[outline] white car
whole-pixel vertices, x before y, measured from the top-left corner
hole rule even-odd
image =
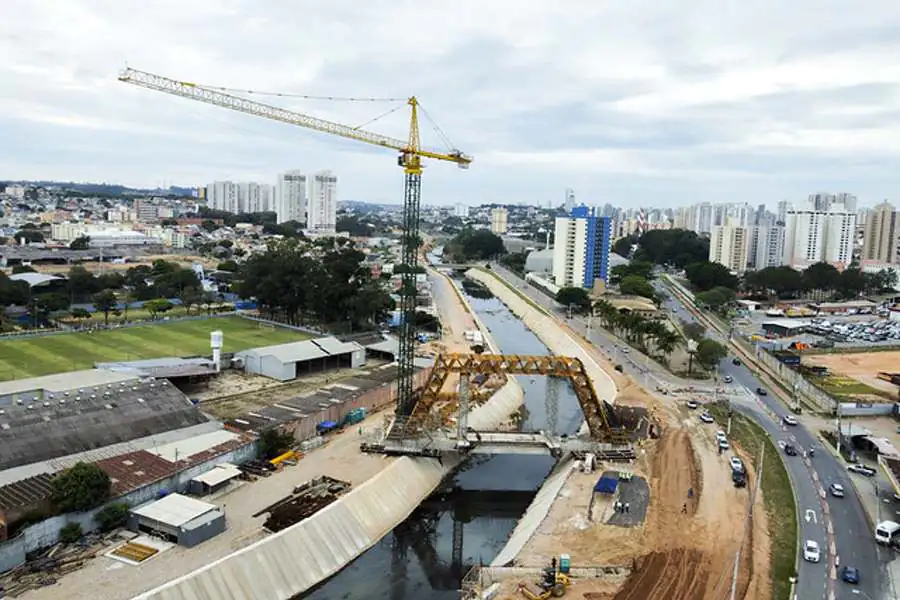
[[[820,561],[820,548],[817,542],[810,540],[806,540],[804,547],[804,558],[806,561],[816,563]]]
[[[727,436],[725,432],[721,430],[717,431],[716,436],[717,441],[722,442],[727,442]]]
[[[794,417],[790,415],[784,415],[783,420],[784,424],[791,426],[795,426],[798,425],[798,420]]]
[[[740,458],[736,456],[732,456],[730,459],[730,464],[733,471],[743,472],[744,468],[743,463]]]
[[[725,375],[723,379],[724,383],[732,383],[733,381],[733,377],[730,375]]]
[[[699,403],[693,400],[688,400],[686,403],[687,408],[691,409],[695,409],[699,407]]]
[[[707,412],[703,412],[699,417],[702,422],[707,423],[709,424],[714,423],[714,418]]]
[[[840,498],[844,497],[845,492],[842,484],[832,483],[829,488],[832,496]]]

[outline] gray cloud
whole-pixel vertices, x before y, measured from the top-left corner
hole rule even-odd
[[[401,178],[388,152],[117,83],[115,73],[125,64],[176,78],[237,88],[318,95],[417,97],[454,143],[476,155],[471,171],[464,174],[447,165],[429,165],[424,186],[425,202],[559,201],[564,188],[572,185],[586,202],[672,206],[700,200],[771,202],[829,188],[855,191],[867,202],[878,202],[900,184],[900,87],[900,70],[895,59],[900,49],[900,5],[882,0],[861,4],[840,0],[762,1],[742,4],[664,0],[652,3],[567,0],[564,10],[549,0],[438,3],[337,0],[301,7],[287,0],[158,0],[150,4],[115,0],[5,0],[0,56],[0,178],[47,178],[118,181],[138,185],[173,183],[200,185],[221,178],[270,180],[284,168],[333,168],[340,176],[342,197],[398,200]],[[365,123],[392,105],[332,103],[258,96],[263,101],[354,125]],[[370,128],[404,138],[406,114],[402,107]],[[440,149],[444,145],[426,121],[422,138]]]

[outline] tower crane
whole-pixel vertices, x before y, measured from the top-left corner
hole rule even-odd
[[[397,415],[405,417],[410,415],[415,405],[413,383],[416,336],[415,325],[416,290],[415,281],[420,241],[419,233],[421,177],[424,166],[423,159],[432,159],[454,163],[465,170],[473,159],[456,148],[445,153],[422,148],[419,131],[419,103],[415,95],[407,99],[410,110],[409,138],[405,141],[376,133],[280,108],[231,94],[221,89],[172,79],[127,67],[119,74],[118,81],[232,110],[394,150],[399,153],[398,164],[404,171],[405,179],[403,210],[402,262],[405,267],[400,292],[400,309],[401,317],[398,358],[398,394]]]

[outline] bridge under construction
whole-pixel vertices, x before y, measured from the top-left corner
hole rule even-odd
[[[582,362],[577,358],[543,355],[453,354],[438,355],[429,378],[420,391],[410,415],[396,415],[381,440],[360,445],[363,451],[393,455],[440,457],[450,454],[548,454],[560,458],[569,454],[582,455],[590,453],[607,460],[629,460],[635,457],[632,444],[637,439],[653,433],[653,426],[644,414],[635,414],[633,409],[621,410],[599,398]],[[567,380],[571,383],[585,418],[588,436],[572,436],[558,435],[554,428],[558,406],[557,386],[552,383],[548,387],[547,406],[549,431],[533,432],[476,431],[468,426],[468,413],[475,399],[483,399],[487,394],[472,384],[477,376],[482,381],[491,376],[536,375]],[[457,392],[448,393],[444,389],[452,376],[458,376]]]

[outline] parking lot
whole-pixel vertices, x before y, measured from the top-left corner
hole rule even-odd
[[[793,342],[800,342],[816,347],[853,348],[862,348],[900,345],[900,321],[895,321],[874,315],[854,315],[805,318],[792,318],[788,320],[793,324],[805,326],[800,334],[777,338],[787,345]],[[734,320],[735,329],[746,336],[764,336],[763,323],[774,321],[787,321],[787,317],[771,317],[759,312]]]

